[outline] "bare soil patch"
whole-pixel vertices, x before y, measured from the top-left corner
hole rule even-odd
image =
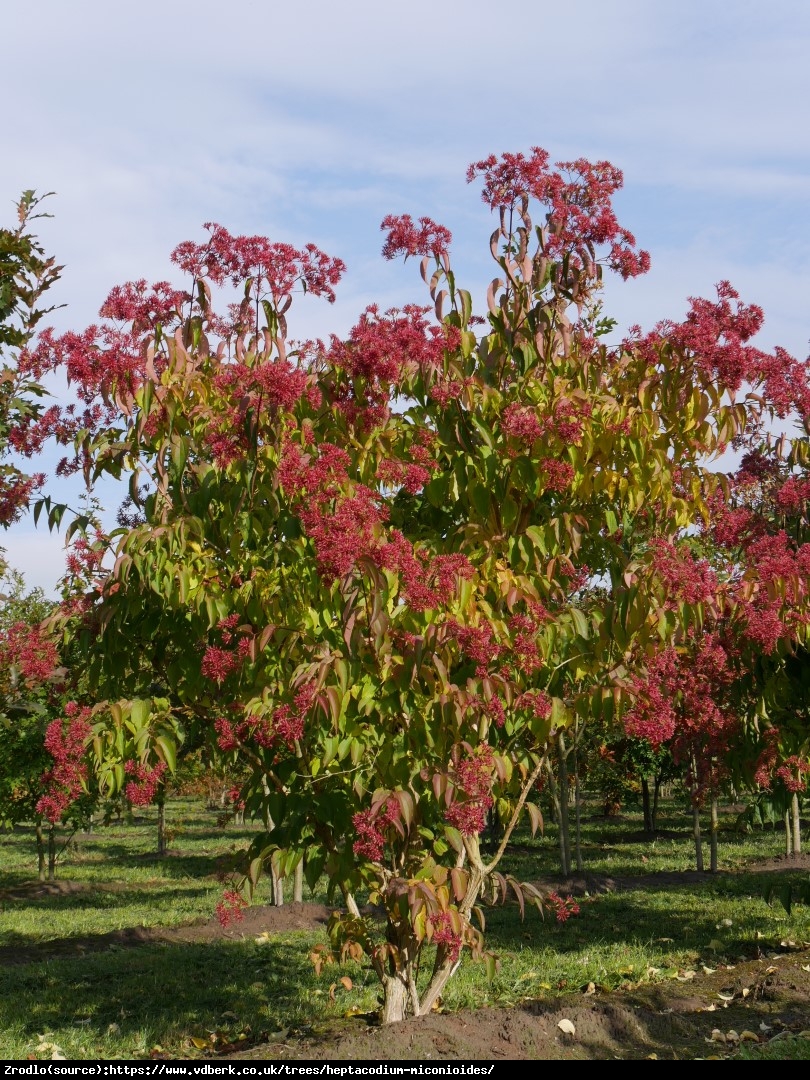
[[[741,1042],[764,1042],[810,1028],[810,949],[742,963],[683,979],[648,983],[627,991],[530,1001],[509,1009],[489,1008],[430,1016],[382,1028],[361,1017],[309,1034],[271,1033],[246,1050],[218,1055],[230,1060],[471,1060],[475,1061],[572,1059],[585,1060],[628,1059],[687,1059],[730,1056]],[[567,1034],[558,1026],[562,1020],[573,1024],[574,1034]]]

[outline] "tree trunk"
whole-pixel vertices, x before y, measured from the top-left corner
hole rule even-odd
[[[419,1005],[419,1016],[427,1015],[432,1011],[434,1004],[438,1002],[445,987],[459,966],[461,960],[452,961],[446,958],[438,962],[429,985],[426,990]]]
[[[270,870],[272,890],[272,901],[274,906],[279,907],[284,906],[284,885],[283,880],[277,871],[271,859]]]
[[[407,983],[404,976],[399,973],[392,976],[387,975],[383,977],[384,1001],[380,1020],[383,1025],[402,1021],[406,1019],[409,998]]]
[[[799,800],[798,793],[794,792],[791,801],[793,842],[793,853],[796,858],[801,855],[801,829]]]
[[[699,872],[704,870],[702,842],[700,819],[700,809],[696,805],[693,809],[693,832],[695,844],[696,862],[696,868]]]
[[[303,899],[304,868],[303,858],[297,865],[294,872],[293,902],[297,903],[301,903]]]
[[[272,902],[274,906],[279,907],[284,906],[284,898],[283,881],[277,871],[276,867],[271,857],[270,866],[270,870],[272,893]],[[274,828],[274,823],[266,806],[263,812],[264,827],[269,836]],[[265,778],[263,780],[263,787],[265,795],[269,794],[269,787]]]
[[[45,843],[41,821],[36,823],[36,844],[38,867],[38,878],[39,882],[44,882],[46,878],[45,861]]]
[[[714,792],[711,797],[710,812],[710,871],[716,874],[718,867],[718,800]]]
[[[650,792],[648,778],[643,776],[641,782],[644,828],[645,835],[650,836],[654,834],[651,805]]]
[[[55,881],[56,853],[56,849],[55,826],[51,825],[48,834],[48,881],[51,882]]]
[[[165,857],[167,853],[166,830],[165,797],[165,791],[162,783],[159,788],[156,800],[158,812],[157,829],[157,853],[159,857]]]
[[[790,810],[786,810],[784,815],[785,831],[785,853],[789,858],[793,853],[792,835],[791,822],[791,815]]]
[[[582,873],[584,869],[581,847],[581,787],[579,769],[578,747],[575,742],[574,753],[574,787],[575,809],[575,852],[576,866],[578,873]]]
[[[360,918],[360,911],[353,894],[343,887],[342,888],[345,905],[350,916],[357,918]]]
[[[571,871],[571,853],[569,815],[569,781],[567,763],[567,752],[563,734],[561,730],[558,734],[559,786],[560,843],[562,872],[566,878],[570,877]]]
[[[653,836],[657,831],[657,817],[659,806],[659,799],[662,780],[660,775],[656,775],[654,784],[653,801],[651,815],[651,823]]]

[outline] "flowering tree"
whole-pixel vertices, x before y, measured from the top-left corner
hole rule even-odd
[[[74,816],[81,811],[76,804],[84,790],[82,782],[86,773],[86,729],[75,730],[63,738],[64,685],[67,673],[61,665],[57,643],[44,626],[53,606],[38,589],[26,594],[21,575],[7,570],[0,579],[0,742],[0,820],[5,825],[31,820],[35,824],[40,881],[46,879],[46,829],[48,877],[54,879],[56,858],[55,827],[69,811]]]
[[[330,923],[331,946],[315,951],[319,967],[338,955],[367,956],[384,987],[384,1021],[429,1012],[467,950],[484,956],[482,896],[513,896],[565,919],[571,906],[499,873],[503,851],[523,814],[535,830],[542,822],[531,795],[550,754],[565,762],[568,726],[596,715],[613,718],[628,697],[641,697],[630,669],[688,631],[703,597],[684,594],[674,606],[645,592],[651,555],[666,563],[673,538],[705,514],[716,483],[704,460],[756,420],[757,405],[733,397],[752,372],[731,363],[732,293],[723,285],[718,303],[695,302],[690,320],[608,347],[598,291],[605,266],[627,278],[646,271],[650,261],[611,209],[622,174],[607,162],[551,163],[540,148],[475,163],[469,171],[498,220],[490,245],[498,269],[481,318],[450,266],[450,232],[427,218],[387,217],[384,256],[418,257],[434,308],[366,309],[346,340],[291,342],[286,319],[296,288],[331,301],[344,265],[311,246],[300,250],[209,225],[207,243],[182,243],[171,256],[189,286],[137,281],[113,290],[100,311],[103,322],[80,334],[44,335],[24,359],[31,376],[65,369],[84,403],[74,468],[129,477],[131,502],[114,537],[115,566],[64,611],[66,634],[85,651],[88,677],[105,698],[127,697],[127,709],[215,732],[219,747],[251,770],[240,797],[268,826],[251,853],[248,889],[268,862],[283,877],[301,863],[311,883],[325,873],[349,908]],[[142,724],[138,765],[150,783],[173,738],[164,730],[162,751],[150,723]],[[361,917],[350,897],[361,887],[385,910],[385,928]],[[494,807],[505,827],[495,852],[485,857],[480,835]],[[123,783],[121,742],[100,737],[101,761]],[[213,290],[240,285],[241,301],[218,313]],[[780,358],[766,378],[794,379],[793,367]],[[238,917],[242,896],[230,892],[221,915]],[[54,413],[47,422],[66,442],[70,427]],[[153,683],[169,688],[157,706]]]
[[[25,191],[17,206],[18,225],[15,229],[0,228],[0,524],[6,529],[26,509],[32,493],[44,484],[44,474],[28,476],[6,459],[11,451],[26,452],[26,433],[29,427],[41,423],[42,410],[36,399],[43,396],[44,389],[15,363],[16,353],[30,341],[40,320],[54,308],[37,308],[44,293],[58,280],[62,267],[56,265],[54,258],[48,257],[29,228],[31,220],[49,215],[35,212],[45,196],[37,197],[33,191]]]

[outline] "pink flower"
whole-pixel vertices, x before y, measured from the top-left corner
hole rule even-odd
[[[158,787],[167,768],[165,762],[159,762],[151,769],[130,759],[125,764],[124,769],[126,774],[133,778],[125,787],[125,796],[133,805],[142,806],[147,806],[153,802]]]
[[[450,231],[443,226],[437,224],[427,217],[420,217],[418,228],[409,214],[385,216],[380,228],[389,232],[382,250],[383,258],[392,259],[401,253],[406,259],[410,256],[432,256],[438,259],[446,258],[452,238]]]

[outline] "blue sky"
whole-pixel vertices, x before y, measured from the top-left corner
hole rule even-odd
[[[502,7],[474,0],[452,6],[413,0],[408,6],[310,0],[281,5],[270,0],[143,0],[127,6],[99,0],[40,0],[36,5],[4,0],[4,54],[0,78],[5,103],[0,178],[2,223],[12,223],[13,204],[24,187],[58,192],[39,233],[66,268],[53,298],[68,305],[54,321],[62,329],[85,327],[112,285],[137,277],[169,277],[168,254],[180,239],[201,239],[204,221],[301,245],[311,241],[349,266],[334,306],[308,299],[292,309],[291,336],[311,337],[346,331],[369,301],[388,306],[424,298],[417,268],[381,261],[379,222],[386,213],[427,214],[453,229],[456,276],[481,296],[489,277],[489,212],[463,177],[468,163],[494,152],[544,146],[555,159],[608,158],[625,171],[625,188],[618,198],[619,218],[652,253],[653,269],[644,279],[609,286],[605,308],[625,325],[683,316],[688,295],[710,295],[715,281],[726,278],[767,313],[760,346],[782,345],[800,358],[808,355],[810,280],[810,7],[805,0],[645,0],[515,1]],[[61,542],[25,521],[0,538],[12,564],[23,570],[29,583],[50,589],[63,568]]]

